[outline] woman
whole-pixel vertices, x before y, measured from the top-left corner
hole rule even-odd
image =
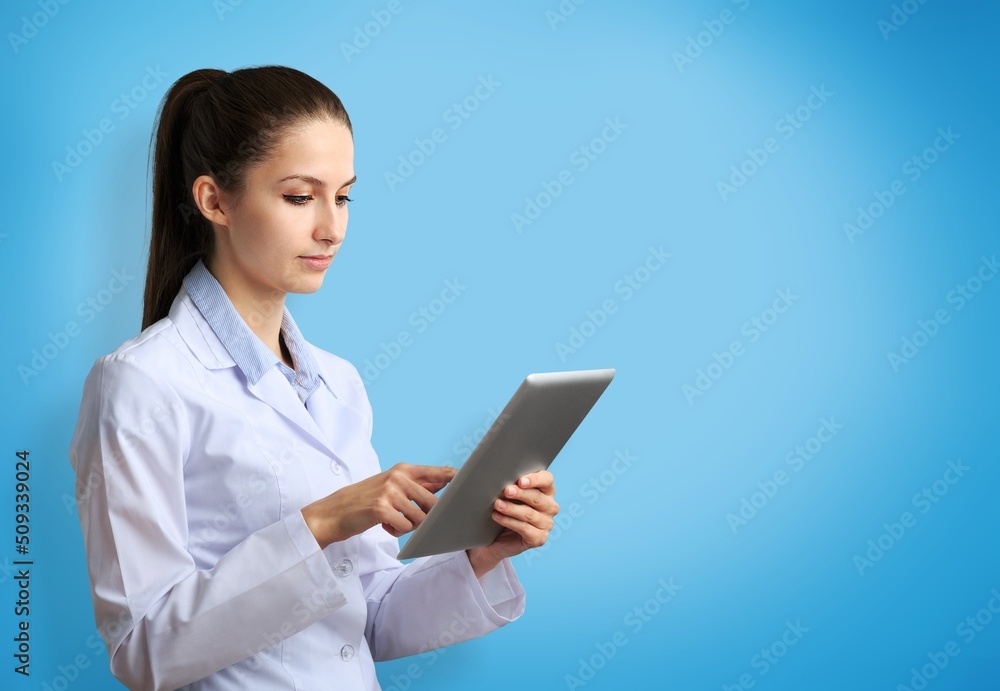
[[[196,70],[171,86],[160,107],[153,156],[153,217],[142,332],[95,362],[85,384],[78,422],[70,447],[97,625],[107,644],[112,674],[133,689],[378,689],[373,663],[480,636],[521,616],[525,596],[508,558],[545,542],[557,510],[552,476],[546,471],[528,474],[496,500],[494,518],[505,529],[492,545],[399,563],[397,538],[418,526],[455,469],[399,463],[383,473],[371,444],[372,410],[355,366],[305,341],[285,306],[285,294],[316,292],[346,233],[350,189],[354,182],[352,125],[338,97],[315,79],[293,69],[271,66],[233,71]]]

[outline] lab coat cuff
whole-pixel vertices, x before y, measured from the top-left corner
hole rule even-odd
[[[307,566],[317,585],[332,589],[339,590],[339,585],[322,550],[307,524],[301,511],[295,511],[288,515],[283,521],[289,536],[290,540]]]
[[[517,619],[523,614],[525,607],[525,593],[509,559],[504,559],[494,568],[477,578],[465,551],[456,553],[455,557],[460,563],[465,562],[460,567],[469,583],[477,603],[485,615],[497,626],[501,626]]]

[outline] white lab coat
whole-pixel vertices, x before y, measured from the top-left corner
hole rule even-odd
[[[132,689],[379,689],[372,660],[392,659],[479,636],[521,616],[525,594],[508,560],[477,581],[464,552],[419,559],[404,567],[396,558],[399,542],[379,526],[321,550],[299,512],[304,505],[382,470],[371,444],[372,411],[357,369],[347,361],[310,344],[325,382],[308,399],[309,411],[275,366],[251,386],[182,286],[166,317],[97,361],[86,380],[79,417],[70,448],[97,625],[107,645],[112,673]]]

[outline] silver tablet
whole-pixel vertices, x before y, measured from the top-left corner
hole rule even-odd
[[[615,373],[614,368],[528,374],[515,393],[399,553],[398,558],[405,559],[461,550],[492,543],[503,528],[492,519],[493,504],[505,487],[526,473],[547,469],[610,383]]]

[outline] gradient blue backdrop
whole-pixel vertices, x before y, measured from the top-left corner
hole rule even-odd
[[[456,2],[71,2],[15,0],[1,11],[5,157],[0,256],[7,299],[2,302],[3,460],[0,473],[0,688],[117,689],[96,636],[67,450],[86,374],[95,359],[138,332],[149,223],[147,155],[155,108],[171,82],[194,68],[286,63],[318,77],[342,98],[354,123],[357,179],[348,237],[319,294],[290,296],[289,305],[308,339],[364,368],[404,329],[413,339],[398,357],[365,375],[375,415],[374,444],[382,462],[461,463],[463,438],[489,422],[527,372],[615,367],[618,377],[555,462],[562,522],[543,551],[514,562],[529,598],[523,619],[492,635],[430,655],[378,665],[385,689],[620,688],[900,689],[958,689],[1000,688],[997,543],[997,326],[1000,280],[991,280],[997,243],[997,4],[984,2],[794,1]],[[25,447],[33,459],[31,677],[13,673],[14,452]],[[439,296],[449,279],[467,287],[426,329],[410,316]],[[437,128],[447,137],[422,159],[411,152]],[[878,217],[862,235],[846,228],[868,206]],[[116,271],[132,277],[119,294],[102,293]],[[655,272],[645,269],[651,246],[671,255]],[[80,145],[106,117],[112,126],[95,146]],[[559,354],[575,328],[587,335],[575,352]],[[889,360],[923,327],[907,362]],[[402,157],[419,164],[393,185]],[[795,445],[812,446],[811,458],[795,457]],[[518,229],[512,214],[536,216]]]

